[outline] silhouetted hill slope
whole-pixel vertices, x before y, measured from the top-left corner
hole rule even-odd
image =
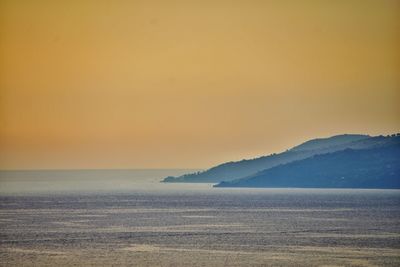
[[[274,154],[253,159],[225,163],[202,172],[187,174],[177,177],[173,177],[171,176],[164,179],[164,182],[193,182],[214,183],[233,180],[250,175],[262,170],[293,161],[307,158],[311,156],[340,150],[350,147],[368,147],[385,139],[385,137],[375,137],[371,139],[371,136],[365,135],[345,134],[327,138],[315,139],[304,143],[290,150],[278,154]]]
[[[344,144],[362,140],[366,139],[371,137],[367,135],[348,134],[344,134],[342,135],[338,135],[327,138],[319,138],[311,140],[294,147],[290,150],[297,151],[312,150],[328,148],[328,147],[339,146]]]
[[[272,187],[277,188],[281,187],[306,188],[400,188],[400,151],[399,136],[391,140],[398,143],[381,146],[377,148],[356,150],[354,149],[347,149],[331,153],[319,155],[270,168],[248,177],[228,182],[222,182],[214,187]]]

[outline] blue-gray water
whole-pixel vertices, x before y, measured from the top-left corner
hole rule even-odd
[[[186,170],[137,170],[99,171],[51,172],[0,172],[0,266],[204,266],[323,266],[400,266],[400,191],[396,190],[251,189],[213,189],[210,184],[172,184],[158,183],[162,177],[186,172]]]

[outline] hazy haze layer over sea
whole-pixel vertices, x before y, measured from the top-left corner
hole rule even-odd
[[[90,171],[0,171],[0,266],[194,266],[319,266],[323,265],[372,266],[400,266],[400,190],[366,190],[292,189],[268,189],[212,188],[212,184],[168,184],[159,182],[164,176],[184,174],[189,170],[94,170]]]

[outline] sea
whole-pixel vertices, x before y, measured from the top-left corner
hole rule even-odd
[[[198,170],[66,170],[0,171],[0,266],[216,266],[400,266],[400,190],[324,189],[297,189],[213,188],[211,184],[161,183],[162,178]]]

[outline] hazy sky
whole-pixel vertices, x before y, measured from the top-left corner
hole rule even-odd
[[[99,1],[72,0],[62,1],[0,0],[0,169],[39,168],[205,168],[217,163],[278,152],[311,138],[346,133],[386,134],[400,131],[400,0],[276,1],[204,1]]]

